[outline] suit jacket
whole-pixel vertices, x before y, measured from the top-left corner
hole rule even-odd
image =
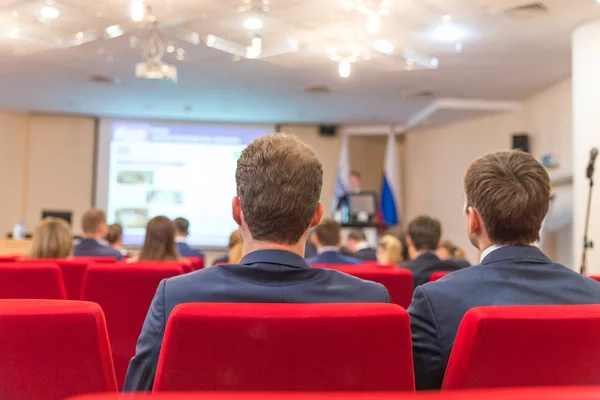
[[[461,265],[456,263],[452,260],[443,261],[439,259],[435,253],[425,253],[414,260],[408,261],[400,265],[400,268],[405,268],[410,270],[413,274],[414,284],[415,288],[428,282],[432,273],[442,271],[455,271],[461,269]]]
[[[600,304],[600,284],[561,265],[552,263],[538,248],[531,246],[511,246],[495,250],[484,259],[481,265],[468,268],[455,272],[437,281],[416,288],[411,305],[408,310],[410,315],[413,346],[413,354],[417,389],[440,389],[447,364],[461,319],[469,309],[482,306],[523,305],[557,305]]]
[[[164,280],[160,283],[147,315],[137,344],[135,356],[131,359],[124,386],[124,391],[147,391],[152,389],[155,374],[166,322],[174,307],[179,304],[193,302],[266,303],[356,303],[369,302],[390,303],[390,297],[385,287],[380,284],[363,280],[332,270],[311,268],[301,256],[289,252],[276,250],[264,250],[250,253],[242,259],[240,265],[225,264]]]
[[[188,257],[203,258],[204,256],[203,252],[202,252],[191,247],[186,243],[184,242],[177,242],[176,244],[178,249],[179,255],[182,257]]]
[[[376,252],[376,250],[372,248],[366,248],[358,251],[354,254],[354,258],[355,257],[362,260],[369,261],[377,261]]]
[[[338,251],[326,251],[314,257],[309,258],[305,261],[311,265],[318,264],[341,265],[356,265],[363,264],[363,260],[354,257],[348,256],[342,254]]]
[[[79,243],[75,245],[73,253],[75,257],[110,257],[114,258],[118,260],[122,260],[123,256],[121,252],[106,245],[102,244],[95,239],[84,238],[86,239],[80,239]]]

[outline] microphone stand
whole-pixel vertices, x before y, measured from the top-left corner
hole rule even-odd
[[[593,176],[594,170],[593,164],[588,166],[587,173],[587,177],[589,180],[589,189],[587,207],[585,223],[584,232],[584,244],[583,248],[581,270],[580,270],[582,275],[587,275],[587,250],[592,249],[594,245],[593,241],[588,240],[588,235],[589,223],[591,207],[592,195],[592,191],[594,184]]]

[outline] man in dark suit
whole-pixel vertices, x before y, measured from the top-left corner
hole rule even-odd
[[[363,260],[340,253],[341,243],[341,225],[332,218],[325,218],[319,225],[315,227],[314,232],[311,236],[311,240],[317,250],[317,255],[306,260],[308,264],[313,265],[323,264],[336,265],[354,265],[363,264]]]
[[[85,212],[82,218],[82,231],[81,240],[74,246],[74,257],[110,257],[119,260],[123,260],[123,255],[117,250],[110,247],[105,239],[108,229],[106,215],[103,210],[96,209],[92,209]]]
[[[441,236],[441,225],[438,219],[427,216],[420,216],[411,221],[407,229],[406,240],[406,244],[410,261],[405,262],[399,267],[408,269],[413,273],[414,287],[427,283],[432,273],[443,271],[456,271],[462,267],[450,260],[446,261],[442,261],[437,257],[436,252]]]
[[[350,232],[348,236],[347,243],[348,249],[352,252],[353,256],[359,259],[366,261],[377,261],[376,250],[370,247],[370,245],[367,241],[366,236],[363,231],[359,230],[355,230]]]
[[[134,357],[130,363],[124,387],[124,391],[151,390],[166,322],[175,305],[190,302],[294,303],[390,302],[389,294],[383,285],[359,279],[333,270],[311,268],[303,258],[305,245],[310,228],[318,224],[323,214],[323,206],[319,201],[322,186],[323,172],[322,166],[314,150],[292,135],[274,134],[257,139],[244,150],[238,160],[236,174],[237,194],[232,203],[232,214],[242,234],[244,257],[239,264],[225,264],[164,280],[160,283],[143,326]],[[199,374],[202,363],[199,359]]]
[[[408,310],[411,318],[414,363],[417,389],[440,389],[447,364],[461,319],[469,309],[482,306],[521,305],[555,305],[600,304],[600,284],[548,259],[541,250],[533,245],[538,240],[542,222],[548,210],[550,198],[550,182],[546,170],[529,154],[517,150],[487,155],[475,161],[469,167],[464,178],[466,198],[466,224],[470,241],[481,252],[480,265],[460,270],[434,282],[416,288],[412,303]]]
[[[186,218],[178,217],[173,221],[176,229],[175,234],[175,239],[178,250],[181,257],[203,258],[205,256],[202,252],[191,247],[186,243],[186,240],[189,235],[189,222]]]

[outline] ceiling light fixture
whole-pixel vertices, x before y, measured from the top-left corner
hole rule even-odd
[[[384,40],[380,39],[379,39],[374,42],[373,47],[378,51],[384,54],[391,55],[394,51],[394,45]]]
[[[263,21],[260,19],[256,17],[251,17],[253,18],[249,18],[244,21],[244,26],[246,29],[254,31],[259,30],[263,27]]]
[[[50,5],[46,5],[40,9],[40,18],[44,20],[49,20],[58,18],[60,15],[60,11],[55,7]]]
[[[251,45],[247,50],[248,58],[257,58],[261,55],[262,51],[262,38],[258,36],[254,36],[252,39]]]
[[[344,60],[340,61],[338,70],[340,77],[344,78],[348,78],[350,76],[351,72],[351,64],[349,60]]]
[[[468,32],[463,28],[457,25],[450,23],[444,23],[435,28],[432,32],[432,38],[438,41],[445,42],[457,42],[462,40],[468,36]]]
[[[175,51],[175,47],[172,45],[168,45],[166,48],[166,52],[169,53],[173,53]]]
[[[19,39],[20,37],[20,32],[21,34],[20,28],[16,27],[12,27],[7,30],[6,35],[8,38],[15,39]]]
[[[375,35],[379,33],[381,25],[381,19],[379,15],[377,14],[370,14],[367,19],[367,30],[369,34]]]
[[[105,30],[106,36],[109,38],[115,38],[120,36],[124,33],[120,25],[114,25],[107,27]]]
[[[145,16],[145,12],[144,1],[142,0],[131,0],[130,12],[132,20],[135,22],[139,22],[143,21]]]

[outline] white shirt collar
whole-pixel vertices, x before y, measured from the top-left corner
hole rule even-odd
[[[186,242],[186,238],[184,237],[175,237],[175,242],[178,243],[184,243]]]
[[[318,254],[322,254],[326,252],[338,252],[339,250],[339,248],[335,246],[324,246],[317,251]]]
[[[496,245],[492,245],[481,252],[480,263],[483,263],[483,261],[488,255],[497,250],[505,246]]]
[[[355,253],[361,250],[367,249],[370,248],[370,244],[369,243],[365,241],[365,242],[360,243],[355,246]]]

